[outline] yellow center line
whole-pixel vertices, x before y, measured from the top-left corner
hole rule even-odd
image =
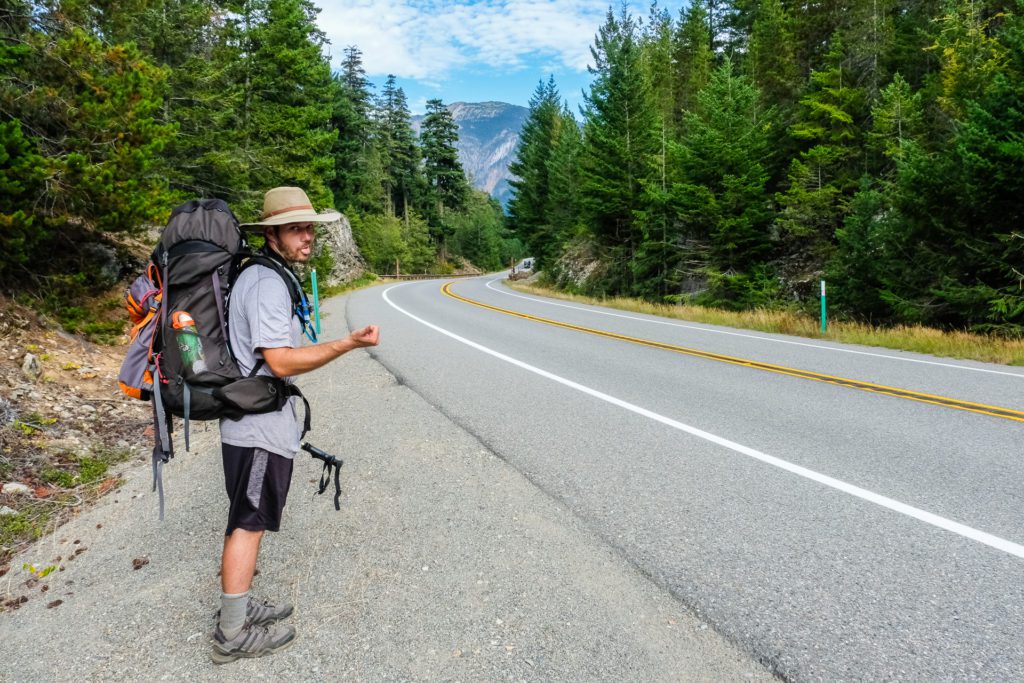
[[[1024,422],[1024,411],[988,405],[866,382],[858,380],[777,365],[644,339],[614,333],[527,314],[494,306],[460,296],[451,291],[452,281],[442,286],[442,292],[453,299],[489,310],[531,321],[672,352],[751,368],[880,394],[1017,421]]]

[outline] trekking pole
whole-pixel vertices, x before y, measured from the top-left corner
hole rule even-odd
[[[313,458],[323,461],[324,464],[319,484],[319,488],[316,495],[323,494],[330,482],[330,475],[332,468],[334,471],[334,481],[336,490],[334,498],[334,503],[336,511],[340,511],[340,471],[344,461],[308,443],[304,443],[301,448],[311,454]]]
[[[316,269],[314,268],[311,272],[312,293],[313,299],[316,335],[319,335],[321,331],[320,323],[319,302],[317,278]]]

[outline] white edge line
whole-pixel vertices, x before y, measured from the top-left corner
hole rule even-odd
[[[416,316],[395,304],[388,296],[389,291],[408,283],[404,283],[387,288],[382,294],[385,301],[393,308],[410,318],[461,343],[515,366],[634,413],[788,472],[969,539],[989,546],[1024,560],[1024,546],[845,482],[767,454],[680,422],[536,367],[469,340]]]
[[[608,316],[705,332],[747,338],[824,350],[876,357],[899,361],[917,363],[964,370],[995,374],[1024,379],[1024,374],[1015,373],[934,361],[923,360],[821,345],[716,329],[712,328],[638,317],[566,304],[535,297],[530,297],[490,286],[501,278],[497,278],[488,281],[485,285],[491,291],[539,303]]]

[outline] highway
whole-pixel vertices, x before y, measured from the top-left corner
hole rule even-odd
[[[520,294],[492,276],[389,284],[351,293],[347,308],[348,326],[381,325],[383,343],[370,353],[389,372],[510,465],[689,611],[787,680],[1024,680],[1024,550],[1022,438],[1024,431],[1024,369],[702,325]]]

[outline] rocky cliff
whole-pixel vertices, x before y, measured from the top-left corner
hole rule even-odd
[[[489,102],[475,103],[455,102],[447,106],[459,128],[459,138],[458,149],[461,162],[473,186],[486,192],[497,199],[504,205],[511,195],[508,166],[514,160],[519,140],[519,132],[529,113],[528,108],[501,102]],[[418,134],[422,116],[413,117],[413,128]]]

